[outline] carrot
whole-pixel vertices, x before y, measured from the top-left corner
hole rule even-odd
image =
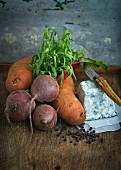
[[[31,68],[28,64],[31,62],[32,58],[31,56],[26,58],[25,58],[14,63],[13,63],[9,69],[7,77],[5,84],[6,87],[9,92],[12,92],[16,90],[24,90],[28,89],[31,85],[33,81],[32,69]]]
[[[74,91],[74,84],[73,80],[71,76],[68,76],[64,81],[60,87],[59,91],[59,95],[57,97],[53,102],[53,105],[56,110],[58,110],[58,113],[61,118],[67,123],[71,125],[78,125],[82,123],[83,123],[86,118],[86,114],[85,113],[84,108],[80,102],[76,97]]]

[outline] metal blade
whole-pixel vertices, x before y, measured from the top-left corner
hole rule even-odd
[[[92,68],[87,66],[86,63],[80,63],[81,66],[83,70],[86,74],[91,80],[95,80],[93,79],[100,76],[92,69]]]
[[[93,80],[98,87],[99,88],[111,99],[118,105],[121,106],[121,98],[116,94],[108,83],[104,78],[99,76],[91,67],[87,66],[87,64],[85,63],[80,63],[81,66],[83,70],[90,79]]]

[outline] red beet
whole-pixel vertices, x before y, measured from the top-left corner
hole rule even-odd
[[[55,99],[57,96],[59,92],[59,86],[56,80],[52,77],[48,75],[40,75],[38,76],[37,76],[33,82],[32,86],[31,87],[31,93],[33,97],[37,100],[41,102],[50,102],[54,100],[55,100]]]
[[[32,112],[35,108],[35,101],[32,101],[32,98],[29,93],[24,90],[18,90],[16,91],[15,91],[9,94],[6,101],[6,106],[5,111],[7,118],[13,121],[22,121],[26,120],[29,116],[30,112]]]
[[[57,121],[57,113],[55,109],[51,106],[47,104],[42,104],[38,106],[35,110],[33,114],[33,121],[36,128],[43,130],[47,130],[52,128],[56,125]]]

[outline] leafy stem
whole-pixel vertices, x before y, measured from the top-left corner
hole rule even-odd
[[[64,73],[66,72],[71,75],[73,75],[76,79],[72,65],[75,62],[81,61],[86,63],[90,66],[95,67],[100,67],[100,65],[103,69],[107,70],[107,65],[102,61],[97,61],[90,58],[84,58],[84,50],[76,51],[78,50],[73,50],[71,47],[71,42],[72,40],[71,35],[69,30],[66,30],[59,39],[57,36],[57,32],[55,28],[53,27],[47,27],[43,35],[42,41],[42,45],[40,47],[39,51],[33,56],[32,61],[30,64],[31,68],[32,66],[33,74],[35,77],[41,74],[48,74],[55,78],[58,76],[58,73],[61,73],[62,77],[62,80],[64,80]]]

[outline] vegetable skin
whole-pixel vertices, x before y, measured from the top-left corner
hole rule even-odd
[[[33,114],[33,120],[35,127],[41,130],[48,130],[52,128],[56,125],[57,121],[57,113],[55,109],[51,106],[47,104],[42,104],[38,106],[35,110]]]
[[[33,82],[31,88],[31,93],[33,97],[35,97],[36,100],[42,102],[52,102],[57,96],[59,92],[59,86],[57,82],[54,78],[49,75],[40,75],[36,77]]]
[[[32,58],[31,56],[26,58],[25,58],[16,62],[12,64],[8,72],[7,78],[5,83],[6,89],[10,92],[12,92],[18,90],[27,90],[31,85],[33,81],[32,69],[31,68],[29,65],[30,61],[31,63]]]
[[[72,77],[70,76],[68,76],[65,80],[60,86],[60,90],[62,90],[67,89],[65,90],[69,89],[67,90],[74,92],[75,88],[74,82]]]
[[[67,123],[71,125],[78,125],[84,122],[86,118],[86,116],[84,108],[80,102],[76,97],[74,91],[74,83],[72,77],[70,76],[68,76],[64,81],[60,87],[59,94],[55,100],[53,101],[53,105],[56,110],[58,110],[58,113],[61,118]],[[72,82],[73,82],[73,83],[69,83]]]
[[[5,111],[6,117],[9,122],[9,120],[16,121],[23,121],[27,119],[31,113],[29,113],[30,103],[31,105],[31,112],[35,109],[36,103],[35,105],[35,101],[32,101],[32,104],[31,102],[32,98],[29,93],[24,90],[18,90],[16,91],[15,91],[9,94],[6,101],[6,106]]]

